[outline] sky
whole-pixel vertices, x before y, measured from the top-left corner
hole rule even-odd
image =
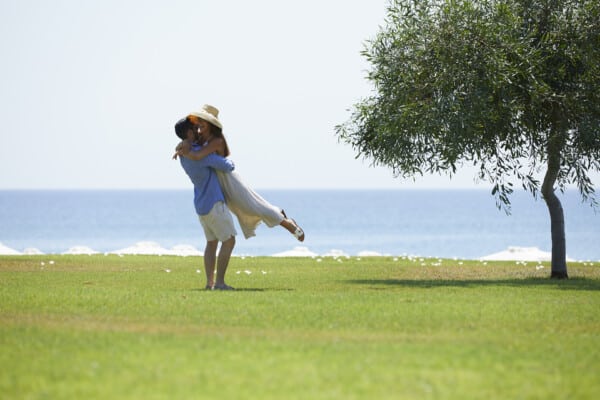
[[[365,78],[370,65],[360,53],[384,23],[388,0],[307,0],[300,2],[268,0],[172,0],[168,1],[140,0],[0,0],[0,189],[186,189],[192,185],[178,163],[170,158],[178,141],[172,128],[177,120],[207,103],[217,107],[238,173],[256,189],[324,189],[487,188],[490,184],[474,182],[475,171],[467,169],[450,179],[446,176],[417,177],[414,181],[395,178],[389,168],[372,167],[369,160],[356,159],[354,150],[335,137],[335,126],[348,120],[352,106],[371,93],[372,87]]]

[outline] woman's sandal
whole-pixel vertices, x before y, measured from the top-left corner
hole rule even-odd
[[[305,235],[303,230],[302,230],[294,219],[290,219],[294,224],[296,227],[295,231],[291,233],[295,238],[301,242],[305,241],[303,240]],[[285,219],[289,219],[283,209],[281,209],[281,213]]]
[[[298,241],[303,242],[305,237],[305,235],[303,229],[298,225],[294,219],[291,219],[296,227],[296,228],[293,234]]]

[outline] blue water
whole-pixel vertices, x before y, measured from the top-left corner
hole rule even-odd
[[[323,254],[335,249],[352,256],[365,250],[394,255],[405,254],[444,257],[477,258],[506,249],[510,246],[537,247],[544,251],[551,251],[549,215],[544,202],[522,191],[512,195],[512,215],[507,215],[496,208],[494,198],[485,190],[336,191],[318,190],[281,191],[259,191],[270,202],[285,209],[288,215],[296,219],[306,232],[306,241],[301,244],[282,228],[259,227],[257,237],[245,241],[240,234],[234,253],[240,255],[269,255],[288,250],[301,245],[318,254]],[[139,241],[154,241],[167,249],[180,244],[188,244],[203,250],[204,236],[194,211],[191,190],[93,191],[0,191],[0,243],[18,251],[34,247],[45,253],[62,253],[75,246],[86,246],[100,252],[109,252],[131,246]],[[568,257],[579,260],[600,260],[600,209],[597,213],[587,204],[583,204],[576,190],[559,195],[565,212]]]

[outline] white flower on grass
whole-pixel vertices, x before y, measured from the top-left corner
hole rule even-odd
[[[261,271],[263,275],[267,274],[267,271]]]
[[[536,270],[539,270],[544,268],[544,266],[542,265],[537,265],[536,268]]]
[[[172,272],[171,271],[170,269],[165,269],[164,271],[168,273]]]
[[[243,272],[248,275],[252,274],[252,271],[246,270]]]
[[[321,258],[317,258],[316,261],[318,262],[322,262],[322,259]]]
[[[51,265],[53,265],[55,262],[52,260],[50,260],[49,263]]]
[[[517,261],[516,264],[519,265],[526,266],[527,264],[527,262],[523,261]]]
[[[45,264],[46,263],[42,261],[40,264],[42,265],[40,266],[44,266]]]
[[[236,271],[236,275],[237,273],[238,275],[242,272],[240,271]]]
[[[197,268],[196,273],[200,273],[199,274],[202,272],[200,271],[202,270],[198,269]]]

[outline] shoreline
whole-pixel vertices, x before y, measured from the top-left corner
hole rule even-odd
[[[202,256],[203,252],[192,245],[180,244],[168,249],[155,242],[143,241],[128,247],[108,252],[100,252],[86,246],[74,246],[61,253],[45,253],[36,248],[27,248],[22,251],[15,250],[0,243],[0,255],[12,255],[16,256],[25,255],[103,255],[141,255],[174,256],[186,257],[191,256]],[[375,251],[365,250],[351,255],[342,250],[332,249],[325,253],[315,253],[305,246],[296,246],[289,250],[267,255],[232,254],[232,257],[307,257],[311,258],[324,257],[340,258],[361,257],[392,257],[425,258],[441,258],[434,255],[385,254]],[[551,253],[543,251],[536,247],[511,246],[504,250],[491,254],[471,259],[482,261],[509,261],[532,262],[551,262]],[[572,262],[579,261],[567,257],[567,261]],[[457,260],[467,260],[467,258],[453,258]]]

